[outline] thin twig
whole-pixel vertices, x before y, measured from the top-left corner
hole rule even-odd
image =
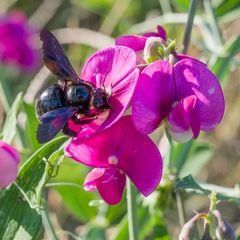
[[[132,27],[128,29],[126,33],[124,34],[137,34],[147,32],[152,29],[153,29],[153,26],[156,26],[160,24],[162,25],[171,24],[184,24],[187,22],[188,14],[182,13],[166,13],[164,15],[150,19],[140,23],[132,25]],[[201,26],[202,24],[202,18],[199,16],[195,16],[193,23],[194,25]]]
[[[68,44],[72,43],[83,44],[94,48],[99,49],[106,47],[113,46],[114,44],[114,39],[102,33],[101,33],[91,30],[83,28],[61,28],[63,29],[58,29],[53,31],[53,32],[56,36],[61,44]]]
[[[185,29],[183,41],[183,49],[182,53],[185,54],[187,53],[188,48],[190,41],[191,34],[192,30],[193,24],[194,19],[197,6],[199,0],[191,0],[190,4],[190,8],[188,13],[188,17]]]
[[[209,22],[212,32],[214,36],[215,43],[220,47],[222,47],[223,43],[223,40],[221,34],[220,29],[218,25],[217,19],[210,1],[209,0],[205,0],[203,1],[204,5],[204,8],[207,14]]]

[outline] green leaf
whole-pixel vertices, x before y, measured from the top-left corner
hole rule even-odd
[[[240,52],[240,36],[236,37],[227,43],[224,48],[224,56],[220,57],[218,57],[212,66],[211,69],[213,72],[218,78],[221,83],[222,83],[228,74],[229,70],[229,67],[232,59],[236,54]]]
[[[0,239],[7,240],[23,240],[38,239],[42,224],[40,212],[41,203],[40,198],[42,189],[44,185],[46,176],[46,164],[43,158],[48,158],[52,152],[62,145],[66,138],[67,137],[59,137],[46,144],[32,155],[22,166],[15,184],[13,184],[8,188],[4,190],[0,193],[0,204],[1,208],[0,213]]]
[[[36,150],[42,145],[40,144],[39,144],[36,138],[36,133],[39,122],[36,117],[35,110],[35,108],[33,104],[29,104],[24,102],[23,105],[27,117],[26,121],[25,134],[27,139],[28,145],[33,149],[31,150]]]
[[[201,184],[196,182],[191,175],[189,175],[180,180],[176,183],[174,189],[177,190],[183,189],[188,190],[196,194],[205,195],[210,195],[213,191],[217,193],[217,198],[220,200],[222,200],[234,202],[238,204],[240,204],[240,193],[238,189],[231,189],[211,184]]]
[[[11,143],[16,134],[17,124],[17,116],[20,105],[22,101],[22,93],[19,93],[16,98],[9,111],[6,118],[5,123],[3,127],[2,136],[3,137],[2,139],[4,142]]]
[[[216,9],[215,7],[215,11],[217,16],[221,16],[226,14],[229,13],[229,12],[240,8],[240,6],[239,1],[235,0],[223,0],[217,7]]]

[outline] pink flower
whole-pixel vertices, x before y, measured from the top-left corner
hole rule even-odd
[[[34,48],[33,43],[33,37],[34,31],[27,23],[26,18],[23,13],[19,12],[12,12],[7,15],[0,17],[0,59],[3,63],[13,65],[17,67],[22,70],[28,71],[34,69],[39,61],[39,55],[38,51]]]
[[[148,38],[153,37],[159,38],[159,40],[167,41],[166,40],[166,34],[165,30],[161,26],[157,26],[157,33],[153,32],[149,32],[142,35],[143,36],[135,35],[131,35],[118,37],[115,41],[116,45],[125,46],[130,48],[134,50],[137,56],[137,60],[138,64],[144,63],[144,61],[142,58],[142,54],[145,47],[146,42]]]
[[[197,138],[200,130],[209,131],[213,129],[218,125],[222,118],[224,113],[224,98],[221,87],[215,75],[201,62],[190,58],[184,58],[174,65],[166,61],[162,60],[155,61],[147,66],[141,73],[132,103],[133,119],[136,128],[143,133],[148,134],[154,131],[165,119],[166,127],[175,140],[181,142],[185,142],[193,138]]]
[[[72,121],[69,125],[72,131],[78,132],[80,127],[81,131],[79,132],[78,137],[84,136],[104,129],[105,128],[110,126],[119,120],[129,106],[139,75],[139,71],[136,67],[136,57],[134,51],[126,47],[118,46],[104,49],[97,52],[88,59],[83,68],[81,78],[82,79],[91,83],[97,88],[104,90],[108,96],[108,102],[111,108],[98,114],[96,119],[88,124],[77,126]]]
[[[141,193],[145,196],[147,196],[156,188],[160,181],[162,174],[162,159],[159,150],[147,135],[139,133],[135,128],[132,121],[131,116],[125,116],[110,128],[107,129],[98,134],[96,134],[89,138],[84,140],[75,138],[70,143],[65,149],[65,154],[75,160],[91,167],[95,167],[87,176],[84,185],[85,190],[90,191],[97,189],[102,198],[109,204],[117,204],[121,199],[126,180],[126,175],[130,178]]]
[[[18,151],[10,145],[1,141],[0,142],[0,188],[2,188],[8,185],[14,181],[15,181],[18,171],[18,165],[20,161],[20,157]]]

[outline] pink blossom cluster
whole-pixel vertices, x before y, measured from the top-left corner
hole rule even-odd
[[[105,111],[95,120],[87,125],[79,132],[78,137],[72,139],[65,149],[65,154],[77,161],[93,168],[86,178],[84,185],[85,190],[91,191],[96,189],[104,200],[109,204],[117,204],[121,199],[126,181],[126,176],[130,178],[137,188],[144,196],[148,196],[158,185],[162,176],[162,157],[158,149],[148,135],[163,124],[167,132],[178,142],[184,142],[197,138],[201,130],[206,132],[215,128],[222,119],[224,111],[224,99],[221,87],[215,75],[209,70],[205,64],[189,56],[176,53],[175,42],[167,43],[165,30],[159,26],[157,33],[148,33],[141,36],[123,36],[116,39],[116,47],[109,48],[98,51],[86,62],[82,72],[81,78],[105,90],[108,94],[108,99],[111,109]],[[123,116],[131,105],[133,115]]]
[[[14,66],[21,70],[26,71],[30,71],[35,69],[39,61],[39,53],[35,47],[34,44],[33,38],[35,31],[34,29],[30,27],[25,16],[22,12],[14,11],[16,12],[11,12],[5,15],[0,16],[0,60],[2,63]]]

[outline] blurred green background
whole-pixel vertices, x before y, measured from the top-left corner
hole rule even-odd
[[[184,150],[183,160],[179,160],[182,164],[178,169],[180,178],[190,174],[200,181],[221,185],[227,187],[233,187],[240,181],[240,113],[239,109],[240,103],[240,38],[240,2],[236,0],[207,0],[199,2],[192,33],[191,43],[187,53],[207,63],[218,77],[224,89],[226,104],[225,116],[221,123],[214,132],[204,135],[195,143],[184,146],[176,144],[176,149],[172,156],[180,159]],[[0,0],[0,14],[15,10],[25,11],[31,25],[40,30],[45,28],[54,32],[66,51],[69,59],[79,74],[86,59],[96,50],[114,44],[114,37],[126,34],[141,34],[148,31],[154,31],[157,24],[161,25],[166,29],[169,39],[177,39],[177,49],[181,52],[183,35],[189,7],[189,0],[59,0]],[[51,178],[49,186],[45,192],[49,206],[49,215],[60,239],[128,239],[128,235],[126,211],[126,196],[124,195],[120,204],[116,206],[108,206],[102,202],[96,193],[85,192],[82,187],[88,168],[65,158],[57,175]],[[164,179],[159,189],[148,198],[144,199],[138,195],[140,234],[141,239],[177,239],[180,229],[176,203],[176,196],[172,189],[171,179]],[[34,151],[40,147],[35,138],[35,130],[38,123],[35,117],[33,104],[37,93],[46,86],[57,81],[41,64],[35,72],[27,75],[19,72],[9,67],[5,67],[5,76],[13,101],[19,91],[23,92],[25,102],[18,117],[20,129],[26,136],[21,151],[23,161]],[[187,220],[197,211],[207,210],[209,206],[208,197],[187,193],[182,195]],[[240,236],[240,205],[233,202],[222,201],[219,206],[225,219],[232,224]],[[3,107],[0,102],[0,126],[6,117]],[[151,136],[157,143],[162,133],[161,128]],[[47,232],[43,230],[40,239],[49,239]],[[73,183],[65,186],[53,186],[58,182]],[[38,35],[36,40],[40,48]]]

